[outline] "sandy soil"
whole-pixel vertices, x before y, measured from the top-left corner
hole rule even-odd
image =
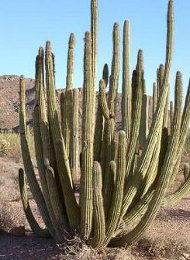
[[[63,247],[55,244],[53,240],[38,238],[31,232],[28,224],[23,213],[21,202],[19,196],[17,172],[21,164],[16,163],[5,158],[0,158],[0,171],[1,175],[0,184],[0,199],[1,203],[0,212],[0,228],[6,230],[6,232],[1,230],[0,233],[0,260],[9,259],[39,259],[102,259],[132,259],[130,260],[137,259],[182,259],[180,260],[190,259],[190,195],[185,198],[176,205],[172,207],[162,208],[157,218],[141,240],[134,246],[130,248],[127,252],[123,250],[109,250],[100,254],[96,253],[92,250],[86,248],[74,255],[68,255],[63,251]],[[24,226],[27,231],[25,236],[16,236],[9,233],[10,229],[17,226]],[[38,211],[34,202],[31,198],[30,203],[32,208],[36,216],[39,216]]]

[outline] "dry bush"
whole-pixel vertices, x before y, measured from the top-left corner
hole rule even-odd
[[[142,257],[146,259],[170,259],[174,260],[181,259],[187,259],[182,257],[186,256],[190,257],[189,251],[190,253],[190,248],[182,244],[174,242],[173,240],[166,240],[163,236],[163,240],[155,238],[154,240],[152,239],[144,238],[139,241],[136,245],[132,247],[131,251],[134,256],[138,257]],[[186,258],[189,259],[190,259],[190,258]]]
[[[20,162],[22,159],[20,143],[20,138],[19,134],[13,133],[3,133],[1,134],[0,135],[0,156],[3,157],[7,157],[16,161],[16,162]],[[34,157],[34,143],[33,136],[32,132],[28,132],[28,141],[32,157]]]

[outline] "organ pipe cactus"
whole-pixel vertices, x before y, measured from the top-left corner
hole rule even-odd
[[[175,104],[170,109],[170,129],[167,129],[168,112],[169,80],[173,48],[173,0],[169,0],[167,20],[167,38],[165,66],[161,65],[157,71],[157,79],[154,85],[153,106],[152,110],[153,118],[149,127],[148,120],[148,99],[145,88],[143,57],[143,51],[139,50],[137,58],[137,64],[130,81],[129,46],[129,22],[125,21],[123,31],[123,55],[122,102],[122,119],[121,129],[117,131],[116,119],[119,76],[119,25],[115,23],[113,29],[113,53],[110,77],[108,65],[104,66],[102,78],[99,83],[97,113],[95,107],[96,66],[97,38],[97,0],[91,0],[91,31],[85,34],[82,119],[79,123],[78,110],[78,90],[73,89],[74,35],[70,36],[68,53],[66,89],[61,95],[59,111],[55,87],[55,65],[50,42],[46,42],[45,61],[45,73],[44,69],[44,50],[40,48],[36,60],[36,93],[34,115],[34,137],[37,162],[41,185],[38,183],[32,162],[28,145],[26,133],[25,88],[24,77],[20,78],[20,137],[25,173],[33,195],[46,226],[45,230],[40,228],[31,211],[27,197],[22,168],[19,172],[20,189],[24,209],[32,230],[39,235],[49,235],[61,243],[68,231],[77,231],[83,241],[91,246],[100,248],[109,245],[127,247],[139,238],[154,219],[162,205],[167,205],[179,199],[189,190],[190,183],[189,172],[184,183],[175,194],[165,194],[176,175],[190,122],[190,83],[182,113],[182,74],[177,71],[175,87]],[[75,175],[80,175],[80,187],[79,200],[74,188]],[[79,150],[78,139],[79,134],[82,133],[82,144]]]

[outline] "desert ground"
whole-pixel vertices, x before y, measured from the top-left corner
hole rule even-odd
[[[18,170],[22,165],[21,155],[18,144],[14,141],[15,147],[10,149],[9,145],[6,151],[0,154],[0,205],[0,259],[52,259],[119,259],[129,259],[133,260],[142,259],[182,259],[180,260],[190,259],[190,194],[181,200],[179,203],[172,207],[162,208],[158,216],[139,242],[134,245],[127,250],[123,249],[109,249],[98,252],[82,244],[77,237],[73,241],[68,241],[63,245],[57,245],[53,240],[49,239],[38,238],[32,233],[23,213],[22,205],[19,194],[18,179]],[[35,203],[29,190],[30,205],[38,221],[43,225],[42,221]],[[184,152],[183,161],[187,163],[189,160],[190,154],[188,150]],[[179,176],[178,182],[181,182],[183,177]]]

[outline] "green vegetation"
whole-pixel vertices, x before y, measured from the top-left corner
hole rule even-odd
[[[155,218],[162,204],[171,202],[171,197],[166,197],[166,193],[177,172],[190,121],[190,85],[189,85],[184,108],[182,108],[182,74],[177,71],[175,87],[175,103],[170,117],[168,117],[168,107],[169,77],[172,59],[173,45],[173,0],[169,0],[168,9],[166,55],[165,66],[159,65],[157,83],[154,87],[153,109],[153,118],[150,128],[148,124],[148,98],[146,94],[143,61],[143,51],[139,49],[136,67],[130,81],[129,54],[129,22],[124,22],[123,47],[123,66],[122,131],[116,132],[116,116],[119,75],[119,25],[115,23],[113,29],[113,55],[110,76],[107,64],[103,70],[103,77],[99,83],[98,109],[96,113],[95,104],[97,33],[97,0],[91,0],[91,32],[85,32],[84,62],[83,106],[82,115],[82,144],[80,149],[76,136],[80,133],[78,122],[78,108],[77,91],[73,89],[74,35],[70,35],[68,55],[66,89],[65,93],[61,95],[60,101],[61,113],[57,104],[55,88],[55,65],[50,42],[46,42],[45,59],[45,73],[44,69],[44,50],[40,48],[36,60],[36,92],[34,116],[34,135],[35,151],[41,185],[37,181],[31,159],[26,132],[25,91],[25,82],[23,77],[20,78],[20,131],[21,145],[24,168],[30,188],[46,226],[44,230],[40,228],[30,210],[27,199],[23,171],[19,170],[20,188],[25,212],[32,229],[39,235],[50,235],[59,242],[63,242],[67,231],[77,231],[83,241],[92,247],[99,248],[109,245],[127,247],[139,238]],[[75,177],[80,174],[80,197],[78,203],[73,185]],[[189,190],[189,177],[186,182],[175,197],[180,198],[179,193]],[[106,94],[106,89],[109,84],[109,89]]]

